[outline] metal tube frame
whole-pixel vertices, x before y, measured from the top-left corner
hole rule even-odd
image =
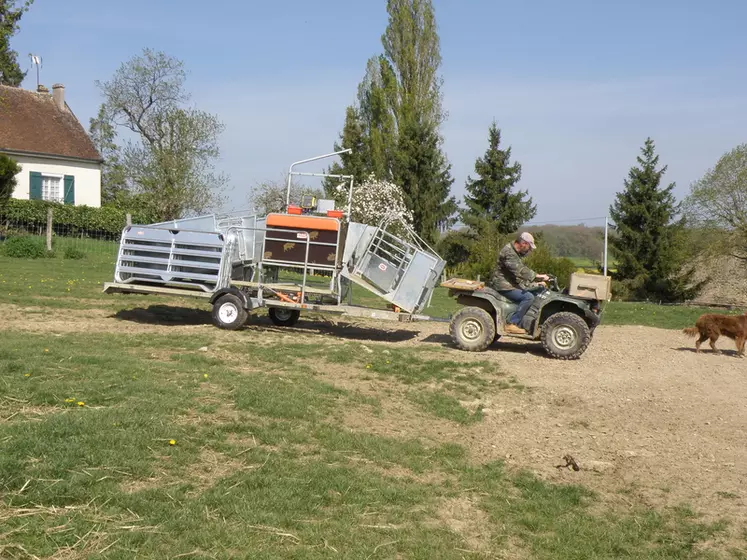
[[[295,162],[290,165],[288,175],[286,198],[286,209],[290,204],[290,197],[292,178],[294,176],[327,177],[349,180],[350,182],[348,197],[348,206],[346,215],[350,218],[352,207],[352,198],[354,177],[351,175],[346,175],[319,173],[302,172],[292,171],[295,166],[339,155],[345,153],[351,153],[352,149],[348,148],[335,152],[313,157]]]

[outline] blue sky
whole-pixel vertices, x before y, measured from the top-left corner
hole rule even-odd
[[[628,0],[624,2],[536,0],[532,2],[434,0],[443,55],[444,105],[450,116],[443,127],[444,147],[453,168],[453,192],[460,200],[475,160],[486,148],[488,126],[494,117],[502,129],[504,146],[511,145],[513,158],[524,166],[520,188],[529,190],[539,208],[535,222],[575,221],[605,215],[646,137],[651,135],[680,197],[726,151],[747,140],[747,80],[745,72],[747,1],[718,0],[708,3],[691,0]],[[260,181],[281,179],[290,162],[329,152],[343,123],[345,107],[353,101],[368,58],[381,51],[380,37],[387,23],[386,0],[304,0],[262,1],[133,0],[106,3],[96,0],[36,0],[12,46],[19,52],[24,69],[30,68],[29,52],[43,56],[42,84],[65,83],[68,103],[86,127],[102,101],[93,81],[109,79],[119,65],[148,46],[183,60],[189,72],[188,84],[194,106],[218,114],[227,127],[221,138],[221,169],[231,176],[230,209],[246,208],[251,187]],[[30,71],[23,87],[35,89],[36,71]]]

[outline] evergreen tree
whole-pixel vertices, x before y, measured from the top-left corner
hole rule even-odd
[[[475,171],[479,178],[475,179],[468,177],[466,184],[467,193],[464,198],[467,209],[462,212],[462,221],[472,229],[475,234],[481,234],[486,221],[494,224],[496,231],[501,234],[509,234],[515,232],[520,226],[533,218],[536,214],[536,207],[526,191],[511,192],[521,177],[521,166],[517,161],[510,165],[511,147],[500,149],[501,132],[494,121],[490,127],[488,136],[489,144],[484,156],[477,159],[475,163]]]
[[[17,60],[18,53],[10,48],[10,39],[19,29],[19,22],[24,12],[28,10],[34,0],[24,0],[20,6],[16,7],[16,0],[0,0],[0,84],[16,87],[20,86],[26,76],[26,72],[22,72]]]
[[[439,229],[450,222],[457,209],[456,202],[449,194],[452,182],[451,169],[442,150],[442,139],[438,131],[445,117],[441,102],[441,80],[437,75],[441,64],[440,41],[436,30],[435,15],[431,0],[387,0],[389,22],[382,39],[383,53],[368,60],[365,76],[359,86],[356,107],[348,108],[344,128],[340,137],[344,148],[359,146],[360,158],[346,154],[341,157],[342,164],[331,166],[330,172],[365,176],[371,173],[378,179],[393,182],[403,188],[409,209],[415,215],[415,229],[424,238],[432,241],[437,238]],[[327,193],[334,182],[330,180],[325,182]]]
[[[685,243],[685,219],[675,220],[680,208],[673,195],[674,183],[662,188],[661,181],[668,167],[657,168],[659,161],[653,140],[648,137],[637,159],[638,166],[631,168],[623,191],[618,193],[610,209],[610,213],[618,234],[610,239],[610,243],[617,262],[617,278],[623,281],[634,297],[645,299],[652,298],[664,301],[677,301],[694,297],[703,285],[692,285],[692,270],[684,267],[687,257]]]

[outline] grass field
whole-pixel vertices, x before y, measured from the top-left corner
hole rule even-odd
[[[0,558],[201,558],[455,558],[611,559],[616,558],[721,558],[706,546],[726,530],[726,521],[704,522],[687,507],[657,510],[637,501],[624,509],[612,508],[584,486],[550,484],[526,472],[506,469],[502,462],[477,463],[460,435],[435,439],[402,437],[396,427],[373,429],[387,413],[419,425],[442,424],[455,433],[483,421],[482,410],[469,404],[478,397],[532,393],[494,362],[432,346],[400,348],[327,338],[312,343],[277,333],[230,333],[209,328],[186,332],[29,332],[0,330]],[[205,307],[189,300],[101,294],[102,283],[112,278],[114,252],[95,250],[83,260],[47,259],[29,261],[0,257],[0,307],[26,309],[26,313],[111,312],[166,303],[181,307]],[[603,316],[606,324],[647,324],[663,328],[680,328],[691,323],[702,309],[611,303]],[[432,314],[445,317],[456,308],[443,289],[434,295]]]

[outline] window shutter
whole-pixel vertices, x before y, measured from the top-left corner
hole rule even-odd
[[[75,204],[75,183],[74,176],[68,175],[64,175],[64,204]]]
[[[42,177],[41,173],[30,171],[30,181],[29,200],[42,200]]]

